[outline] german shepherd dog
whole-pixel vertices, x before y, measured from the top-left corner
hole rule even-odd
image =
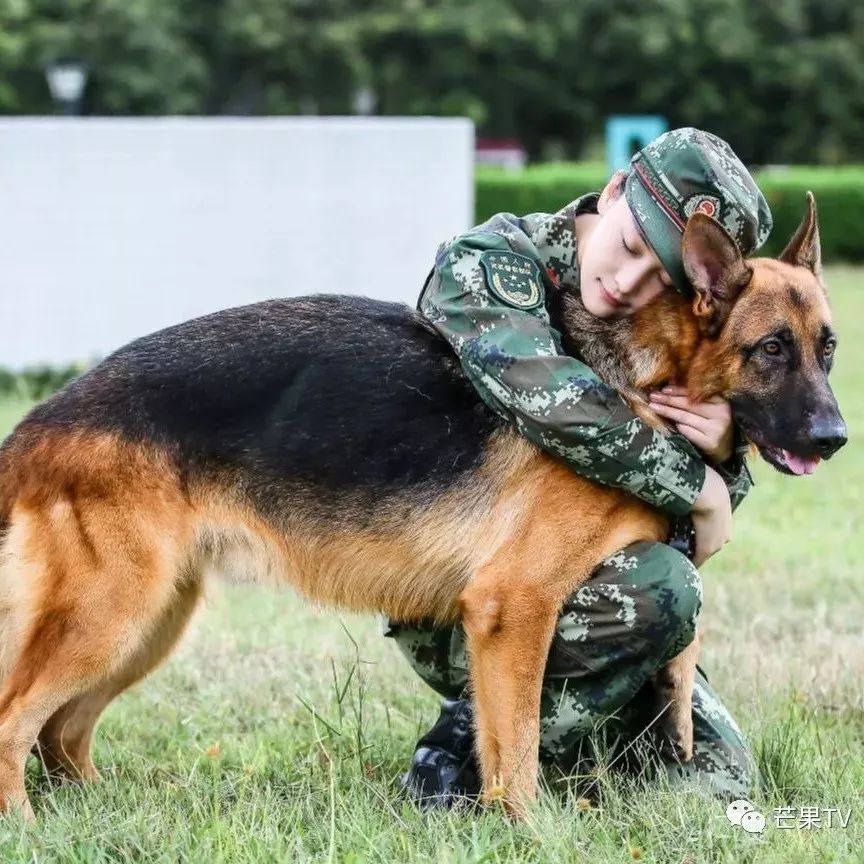
[[[627,493],[590,482],[534,447],[480,401],[446,342],[417,313],[402,305],[332,295],[260,303],[217,313],[149,335],[122,348],[30,412],[0,448],[0,807],[31,812],[24,785],[24,761],[37,742],[48,769],[82,780],[98,776],[90,755],[94,726],[109,701],[153,669],[172,650],[202,592],[208,572],[291,583],[307,598],[350,609],[382,612],[398,620],[463,621],[470,651],[478,753],[486,799],[498,797],[516,814],[534,797],[538,767],[540,685],[561,604],[603,558],[635,541],[667,538],[667,517]],[[782,472],[801,473],[843,445],[844,427],[827,380],[835,339],[820,273],[817,217],[810,197],[808,213],[780,260],[743,260],[721,225],[698,213],[690,219],[682,253],[697,297],[690,301],[670,292],[626,322],[603,322],[586,315],[577,296],[557,292],[547,300],[553,325],[659,429],[664,424],[645,402],[644,391],[667,382],[686,383],[693,398],[722,394],[763,456]],[[688,665],[667,680],[689,719]]]

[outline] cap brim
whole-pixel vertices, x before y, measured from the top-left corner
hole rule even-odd
[[[684,271],[682,256],[682,246],[683,234],[670,219],[640,180],[635,171],[631,171],[625,186],[625,195],[635,222],[644,240],[653,250],[669,275],[676,289],[685,296],[692,293],[692,287]]]

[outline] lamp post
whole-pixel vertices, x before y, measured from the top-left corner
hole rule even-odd
[[[370,86],[363,86],[355,91],[352,102],[353,111],[355,115],[368,116],[373,114],[377,105],[377,97],[375,92]]]
[[[70,58],[55,61],[46,65],[45,74],[51,94],[56,106],[60,109],[60,113],[69,116],[75,116],[80,114],[83,94],[87,83],[88,72],[86,64],[78,59]]]

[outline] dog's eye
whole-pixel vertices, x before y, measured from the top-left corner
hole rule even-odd
[[[836,348],[836,340],[832,339],[828,339],[825,344],[823,350],[824,355],[828,357],[832,356]]]
[[[765,342],[762,347],[764,352],[765,353],[770,356],[778,356],[783,352],[779,340],[774,339]]]

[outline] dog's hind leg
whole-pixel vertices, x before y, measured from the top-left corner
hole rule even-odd
[[[150,505],[142,501],[141,487],[135,489],[138,499],[125,500],[107,496],[77,499],[70,495],[17,509],[3,547],[3,579],[33,586],[26,602],[20,642],[0,691],[0,811],[18,807],[31,816],[24,786],[24,768],[27,756],[43,728],[66,704],[81,709],[80,734],[69,739],[79,774],[91,774],[92,768],[82,754],[94,721],[117,687],[125,682],[124,673],[138,658],[151,659],[145,647],[177,599],[190,563],[191,529],[184,501],[166,482],[161,489],[148,489]],[[94,693],[95,702],[85,698]]]
[[[200,578],[190,578],[178,587],[175,599],[163,613],[136,653],[111,677],[90,691],[70,701],[55,712],[40,731],[38,742],[39,754],[49,774],[56,774],[72,780],[96,780],[99,774],[91,759],[91,746],[93,734],[100,715],[112,700],[126,689],[147,675],[167,657],[181,636],[200,598],[202,585]]]
[[[145,600],[137,610],[130,607],[136,598],[123,591],[124,578],[96,572],[89,577],[99,589],[77,602],[68,595],[43,604],[34,619],[23,648],[0,694],[0,811],[21,806],[27,816],[31,814],[24,789],[24,767],[27,756],[41,730],[63,706],[72,704],[81,711],[80,736],[74,745],[81,774],[92,774],[91,766],[81,763],[83,748],[98,714],[116,690],[118,677],[122,683],[125,668],[140,650],[164,610],[152,608]],[[87,701],[86,694],[94,694],[94,702]]]

